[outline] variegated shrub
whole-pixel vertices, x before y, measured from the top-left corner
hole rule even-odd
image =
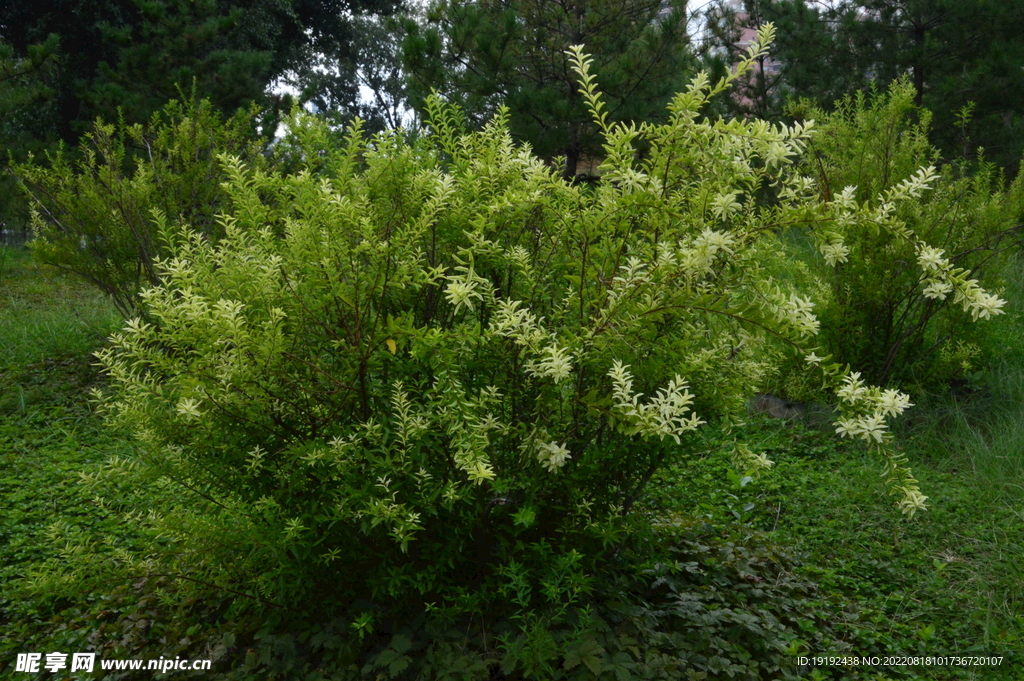
[[[844,225],[863,220],[916,247],[930,287],[961,296],[981,316],[998,312],[999,301],[983,292],[892,219],[892,207],[914,199],[932,177],[927,169],[890,191],[880,208],[869,210],[840,196],[827,202],[794,164],[812,133],[811,125],[779,126],[756,120],[707,121],[699,111],[728,81],[711,86],[702,75],[673,99],[664,125],[609,124],[584,54],[573,52],[584,94],[607,141],[602,181],[594,187],[573,186],[509,137],[502,114],[477,133],[464,131],[458,112],[431,100],[427,130],[410,143],[400,132],[365,138],[355,125],[339,144],[317,119],[298,114],[285,144],[303,170],[283,176],[224,157],[231,208],[220,217],[225,236],[214,245],[188,230],[178,232],[173,257],[161,262],[161,284],[143,293],[148,317],[132,321],[99,356],[112,381],[104,402],[112,420],[135,433],[138,459],[112,463],[111,472],[165,480],[181,488],[180,504],[150,518],[171,540],[162,558],[216,583],[233,583],[274,602],[328,605],[401,601],[482,612],[496,602],[512,568],[535,576],[537,602],[577,599],[587,585],[565,575],[586,573],[619,539],[648,480],[664,463],[695,451],[705,423],[735,418],[782,358],[795,355],[815,366],[840,400],[840,429],[876,450],[905,513],[923,508],[924,496],[891,445],[886,423],[909,405],[905,395],[864,385],[857,375],[816,355],[814,301],[773,275],[780,229],[808,225],[827,257],[842,262]],[[370,605],[353,623],[361,632],[373,618]]]

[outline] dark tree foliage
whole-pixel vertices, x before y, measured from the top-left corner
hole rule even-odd
[[[23,59],[35,45],[55,40],[60,63],[53,93],[55,114],[52,124],[60,138],[72,145],[98,115],[113,121],[119,109],[129,122],[141,122],[195,81],[198,96],[208,98],[224,113],[263,97],[268,84],[286,71],[305,71],[323,55],[352,53],[354,36],[349,26],[351,17],[362,12],[391,12],[396,0],[51,0],[7,0],[0,4],[0,38],[12,47],[15,55]]]
[[[745,0],[741,3],[721,3],[716,13],[720,36],[737,10],[746,14],[750,23],[775,22],[779,35],[772,52],[783,64],[779,82],[774,86],[774,115],[779,115],[788,100],[807,98],[819,106],[830,107],[836,100],[874,83],[883,87],[907,73],[916,89],[916,104],[934,112],[934,141],[947,159],[974,156],[978,147],[984,147],[989,158],[1014,171],[1024,145],[1024,40],[1020,40],[1020,28],[1024,23],[1024,3],[1020,0],[864,0],[856,3],[839,0]],[[969,121],[960,115],[967,106],[971,113]]]
[[[40,155],[54,146],[57,137],[52,126],[55,82],[59,66],[56,54],[57,39],[51,39],[42,44],[32,46],[24,57],[18,57],[10,44],[0,42],[0,167],[7,158],[22,163],[31,155]],[[0,170],[0,241],[24,241],[28,235],[28,204],[17,188],[17,182],[12,174]]]
[[[693,70],[693,56],[686,31],[685,1],[676,0],[442,0],[431,7],[425,26],[410,25],[403,58],[411,78],[411,100],[417,105],[434,89],[454,100],[475,120],[487,120],[501,103],[510,108],[512,133],[516,138],[530,143],[538,155],[548,158],[565,157],[565,176],[574,177],[581,157],[599,154],[599,146],[565,50],[580,43],[594,59],[593,70],[607,98],[612,120],[650,120],[663,114],[668,97],[684,87]]]
[[[704,16],[707,33],[702,55],[705,67],[716,80],[722,77],[744,58],[751,35],[755,29],[765,23],[757,3],[742,4],[723,0],[707,7]],[[770,119],[777,118],[781,77],[771,66],[775,60],[771,53],[758,57],[753,70],[735,81],[728,97],[721,98],[716,102],[715,113],[726,116],[739,115]]]
[[[39,161],[61,141],[73,150],[97,118],[129,124],[145,123],[168,102],[189,95],[208,100],[225,116],[255,100],[265,106],[264,130],[275,130],[277,118],[290,106],[285,97],[267,95],[270,83],[286,74],[304,86],[322,61],[356,64],[362,36],[352,25],[366,15],[392,12],[399,0],[2,0],[0,10],[0,165],[25,162],[31,153]],[[23,238],[27,229],[27,208],[6,171],[0,183],[0,221]],[[358,102],[358,85],[350,72],[344,70],[333,82],[335,89],[347,89],[349,103]]]
[[[319,54],[300,70],[293,73],[287,82],[298,90],[300,101],[313,103],[318,113],[330,115],[348,121],[357,116],[364,121],[363,129],[372,132],[398,128],[408,124],[409,103],[406,73],[402,66],[402,44],[410,22],[416,23],[415,12],[406,10],[392,15],[367,15],[350,17],[347,28],[357,36],[353,50]]]

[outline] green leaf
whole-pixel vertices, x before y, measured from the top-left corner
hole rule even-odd
[[[536,510],[530,506],[526,506],[513,514],[514,524],[521,527],[527,528],[534,524],[536,517]]]
[[[563,664],[564,669],[569,670],[581,664],[585,665],[594,675],[598,675],[603,671],[602,657],[605,652],[604,648],[591,638],[585,638],[567,649]]]

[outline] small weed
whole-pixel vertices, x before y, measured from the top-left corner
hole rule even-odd
[[[997,654],[1005,657],[999,669],[897,667],[855,670],[819,669],[824,678],[876,678],[870,674],[885,673],[889,679],[1015,679],[1024,671],[1024,661],[1018,652],[1024,648],[1024,576],[1021,571],[1024,530],[1020,510],[981,494],[986,482],[968,471],[955,473],[927,461],[915,461],[914,470],[930,499],[928,510],[907,521],[899,514],[879,474],[881,467],[854,444],[826,434],[768,420],[751,422],[741,434],[776,464],[744,489],[743,502],[755,504],[747,525],[754,531],[765,531],[781,545],[791,547],[803,557],[796,573],[818,584],[817,618],[840,634],[829,650],[810,650],[800,654],[893,655],[927,656]],[[731,517],[737,491],[728,473],[730,462],[722,447],[711,446],[703,459],[681,463],[660,479],[653,498],[660,514],[672,507],[720,521]],[[820,632],[821,627],[809,621],[807,632]]]

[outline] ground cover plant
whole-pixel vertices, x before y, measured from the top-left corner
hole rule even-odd
[[[6,368],[90,354],[123,320],[100,292],[79,281],[67,278],[48,278],[41,269],[30,265],[31,255],[27,249],[0,246],[0,276],[4,276],[5,286],[0,292],[4,305],[0,313],[0,367]],[[8,392],[3,399],[10,400],[13,396]]]
[[[807,500],[763,475],[764,496],[751,501],[755,473],[770,466],[764,433],[741,425],[747,400],[786,360],[793,357],[809,366],[835,392],[839,433],[866,443],[875,478],[881,464],[885,480],[870,486],[862,469],[812,465],[811,486],[838,476],[847,500],[890,494],[909,518],[926,500],[896,447],[886,421],[911,406],[905,394],[866,385],[859,375],[818,355],[812,301],[786,278],[788,260],[777,232],[785,226],[806,229],[819,251],[840,264],[852,254],[844,241],[852,228],[872,228],[919,257],[921,287],[943,288],[974,318],[1002,313],[1003,302],[945,259],[899,217],[900,206],[918,201],[935,181],[929,167],[883,189],[879,202],[856,202],[822,195],[794,162],[809,139],[808,127],[772,127],[759,121],[704,121],[699,107],[729,84],[697,80],[672,105],[665,126],[610,125],[601,96],[578,49],[572,56],[597,127],[607,139],[604,180],[594,188],[566,184],[556,172],[515,146],[500,116],[481,132],[465,130],[459,112],[434,98],[428,130],[411,140],[395,133],[364,137],[356,125],[340,140],[320,121],[297,114],[280,149],[288,170],[221,156],[225,208],[217,241],[155,213],[155,231],[173,256],[158,263],[157,285],[142,293],[143,316],[129,321],[97,354],[110,382],[92,395],[122,439],[102,466],[84,460],[85,489],[100,493],[98,518],[117,513],[128,522],[101,542],[95,528],[53,523],[50,538],[61,546],[58,558],[41,559],[38,550],[19,571],[16,642],[46,641],[45,613],[58,625],[50,640],[86,642],[107,652],[155,653],[161,647],[222,659],[225,678],[791,678],[799,652],[910,651],[914,626],[896,626],[877,637],[880,620],[850,625],[861,593],[840,570],[808,571],[762,531],[795,544],[816,525],[813,492]],[[942,593],[942,585],[924,584],[912,553],[892,581]],[[1014,645],[1015,623],[1003,617],[991,632],[998,644]],[[797,430],[773,431],[779,446],[801,451]],[[796,520],[791,533],[781,519],[782,502],[793,496]],[[801,546],[827,567],[820,533]],[[772,528],[757,528],[759,506],[778,508]],[[898,516],[889,498],[880,512],[890,527]],[[728,452],[731,470],[702,467]],[[860,549],[875,557],[887,554],[879,540]],[[42,478],[62,479],[65,470],[42,466]],[[941,637],[955,647],[977,630]],[[69,456],[39,444],[45,459]],[[673,506],[656,505],[677,484]],[[34,528],[11,530],[24,544]]]
[[[848,655],[996,654],[1005,657],[999,668],[940,668],[881,666],[870,668],[802,669],[809,678],[876,678],[880,674],[889,679],[1017,679],[1024,670],[1024,618],[1020,617],[1022,603],[1020,553],[1022,500],[990,495],[992,480],[971,471],[959,457],[935,462],[936,447],[915,447],[911,458],[922,484],[942,497],[932,496],[929,511],[906,523],[887,512],[884,487],[864,453],[824,432],[765,418],[744,426],[751,445],[775,465],[741,487],[729,449],[712,440],[704,458],[660,475],[652,495],[653,513],[664,522],[692,522],[696,516],[718,523],[740,516],[751,533],[764,532],[803,558],[794,568],[796,575],[815,584],[813,616],[799,622],[794,655],[822,649],[813,640],[824,627],[833,638],[831,651]],[[933,425],[942,419],[934,413],[923,422]]]
[[[171,580],[150,574],[121,574],[113,583],[102,569],[72,583],[61,579],[60,571],[44,568],[67,564],[76,539],[91,547],[89,560],[104,561],[117,550],[144,551],[147,541],[125,521],[119,508],[106,506],[82,482],[82,476],[102,467],[110,456],[129,453],[130,447],[98,419],[88,393],[104,381],[92,354],[124,321],[113,305],[90,285],[34,263],[29,251],[22,247],[0,247],[0,495],[5,513],[0,514],[0,652],[4,679],[14,675],[12,662],[20,651],[94,650],[107,657],[126,658],[145,649],[157,656],[171,652],[216,658],[228,649],[220,637],[222,632],[197,637],[217,615],[221,602],[214,593],[203,608],[162,606],[161,594]],[[157,496],[144,489],[135,491],[141,503],[160,503]]]
[[[958,679],[1017,679],[1024,671],[1024,629],[1021,560],[1024,502],[1024,472],[1021,454],[1022,354],[1017,340],[1024,329],[1023,280],[1019,255],[997,274],[1006,282],[1007,313],[989,326],[968,389],[925,394],[900,427],[897,440],[906,451],[924,487],[934,492],[928,513],[905,523],[884,512],[884,489],[862,452],[835,438],[828,429],[808,429],[799,423],[754,419],[747,426],[749,447],[775,464],[741,483],[744,470],[729,448],[710,438],[706,451],[696,461],[658,476],[651,499],[656,515],[667,522],[693,516],[741,519],[755,530],[764,531],[805,558],[795,571],[818,585],[817,617],[802,624],[808,634],[827,621],[841,642],[836,649],[909,654],[929,651],[998,652],[1006,657],[999,669],[884,669],[889,678]],[[834,670],[837,677],[858,678],[854,669]]]

